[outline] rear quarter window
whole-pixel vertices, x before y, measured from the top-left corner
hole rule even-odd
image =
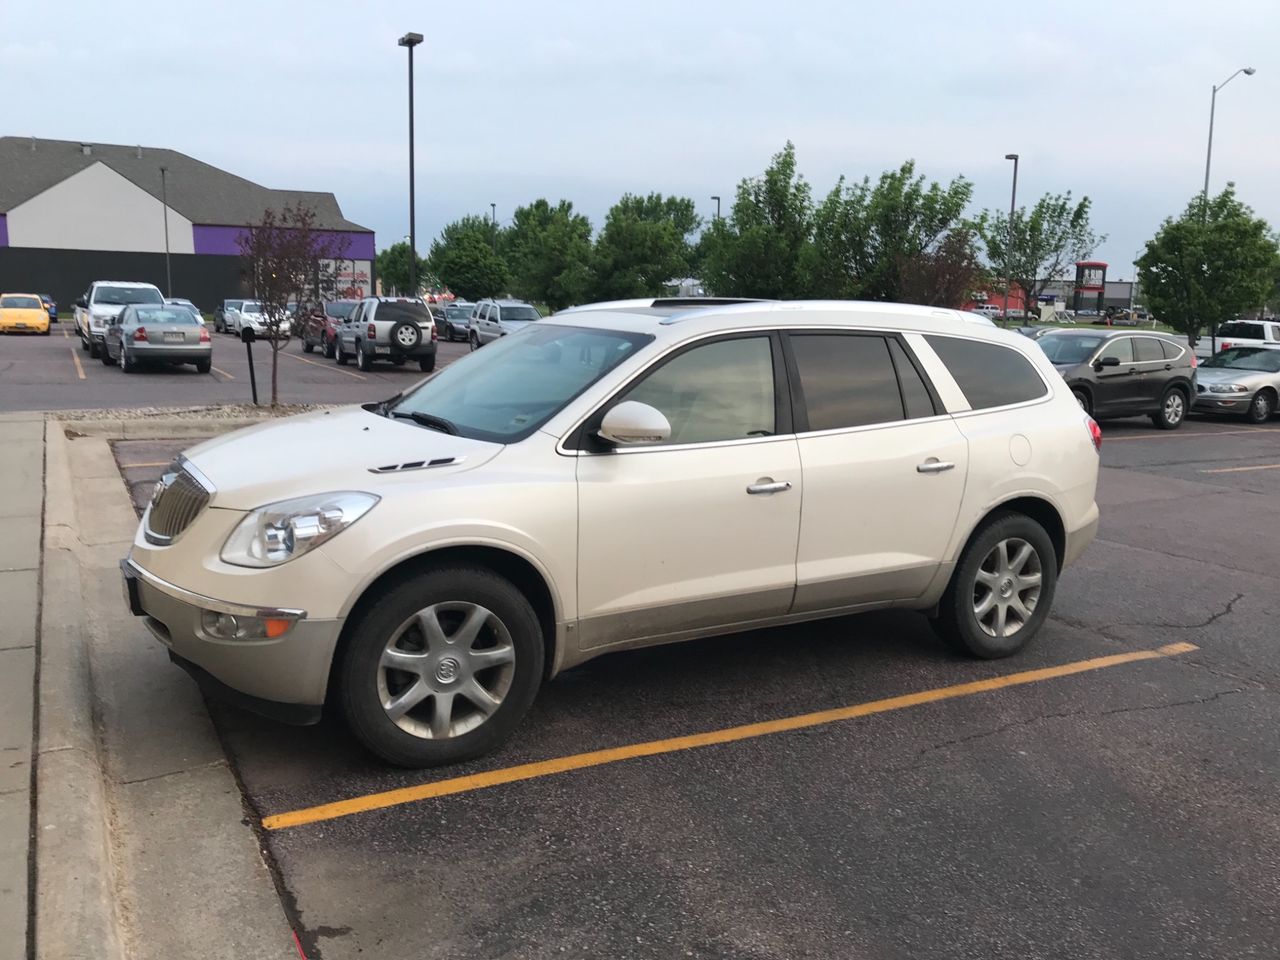
[[[974,410],[986,409],[1037,400],[1047,395],[1048,387],[1031,362],[1017,350],[996,344],[947,336],[925,336],[927,342],[947,368]]]

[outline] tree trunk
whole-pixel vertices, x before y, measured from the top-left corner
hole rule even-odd
[[[271,405],[274,409],[278,404],[278,360],[279,352],[278,339],[273,339],[272,344],[271,400]]]

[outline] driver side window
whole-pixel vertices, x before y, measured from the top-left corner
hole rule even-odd
[[[772,346],[769,336],[757,336],[723,340],[692,348],[667,362],[617,399],[646,403],[662,412],[671,425],[671,434],[665,445],[718,442],[775,434],[776,418]]]

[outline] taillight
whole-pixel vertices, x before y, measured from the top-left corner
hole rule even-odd
[[[434,322],[431,325],[431,337],[432,341],[438,341],[438,331],[436,326]]]
[[[202,325],[199,338],[200,342],[210,342],[211,338],[209,333],[207,329]]]
[[[148,341],[148,336],[145,327],[138,327],[135,331],[132,337],[133,341],[138,342],[144,342]]]
[[[372,340],[376,340],[376,325],[373,323],[369,323],[367,329],[367,335],[368,339]]]
[[[1232,346],[1231,342],[1223,341],[1220,346],[1220,349],[1223,350],[1230,349]]]
[[[1087,425],[1090,433],[1091,439],[1096,451],[1100,452],[1102,444],[1102,432],[1098,423],[1090,416],[1086,416]]]
[[[1198,359],[1196,355],[1192,352],[1190,359],[1190,364],[1193,370],[1198,368]]]

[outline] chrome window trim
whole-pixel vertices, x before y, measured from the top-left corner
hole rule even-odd
[[[207,610],[239,616],[249,616],[267,619],[303,620],[308,616],[305,610],[290,608],[258,607],[219,600],[177,586],[147,571],[129,557],[120,562],[122,571],[133,574],[158,591],[172,598]]]

